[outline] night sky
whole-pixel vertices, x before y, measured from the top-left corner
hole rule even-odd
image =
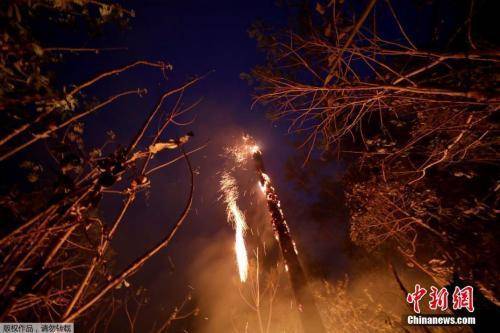
[[[138,317],[136,332],[149,332],[154,322],[161,325],[189,292],[194,296],[191,304],[200,308],[199,314],[173,326],[175,332],[230,332],[233,318],[240,319],[254,310],[242,301],[241,291],[252,286],[240,282],[234,252],[234,231],[227,219],[226,208],[219,189],[222,171],[229,169],[236,178],[240,191],[239,205],[246,216],[250,229],[245,237],[252,266],[256,248],[265,250],[265,259],[257,260],[268,277],[276,273],[281,254],[271,232],[270,218],[251,163],[237,168],[224,152],[226,148],[241,143],[243,134],[251,135],[260,147],[269,174],[281,199],[281,204],[313,291],[322,290],[324,280],[334,285],[348,282],[349,297],[366,296],[368,288],[390,313],[405,313],[406,305],[392,274],[376,254],[364,252],[349,239],[347,209],[343,202],[344,190],[341,181],[350,159],[336,160],[327,152],[314,149],[310,165],[303,165],[308,148],[297,148],[302,134],[288,134],[288,124],[282,121],[274,123],[266,116],[266,106],[253,103],[254,86],[242,78],[267,60],[248,32],[252,24],[261,21],[275,28],[293,26],[289,21],[297,18],[297,9],[278,4],[295,1],[269,0],[241,1],[168,1],[164,0],[118,1],[119,5],[136,13],[126,28],[113,23],[97,28],[88,26],[78,19],[70,27],[47,24],[46,17],[34,17],[34,39],[46,48],[68,47],[102,49],[100,52],[63,53],[60,63],[48,64],[54,73],[54,86],[70,89],[104,72],[122,67],[140,60],[172,64],[174,70],[163,73],[155,68],[140,66],[101,81],[85,89],[78,100],[80,110],[88,109],[87,103],[101,102],[124,91],[147,88],[147,94],[126,96],[83,119],[85,151],[89,152],[107,142],[110,129],[117,138],[103,149],[104,157],[128,146],[162,95],[197,77],[204,77],[183,93],[181,103],[182,107],[197,106],[180,119],[187,126],[168,126],[160,141],[179,138],[189,132],[195,133],[184,147],[187,151],[205,145],[206,147],[190,156],[195,176],[193,205],[186,220],[170,244],[127,280],[134,288],[113,291],[121,296],[142,286],[146,289],[149,300]],[[164,238],[178,220],[189,194],[189,172],[182,158],[176,164],[150,175],[151,187],[137,195],[111,243],[111,272],[120,272]],[[423,49],[432,51],[434,46],[442,46],[462,21],[464,7],[450,5],[453,0],[440,2],[393,0],[393,7],[411,39]],[[296,315],[286,274],[275,274],[284,282],[273,306],[276,327],[281,327],[279,320],[292,322]],[[401,33],[388,9],[381,0],[370,14],[377,18],[375,33],[383,39],[396,40]],[[118,192],[124,188],[112,188],[118,193],[106,193],[95,212],[109,226],[122,207],[125,196]],[[6,165],[14,173],[25,172],[17,166],[22,159],[38,157],[51,167],[47,157],[47,143],[40,140],[29,149],[20,153]],[[146,151],[163,118],[177,102],[178,95],[168,100],[140,143],[137,150]],[[179,156],[180,150],[163,150],[151,160],[150,168]],[[110,332],[128,331],[130,324],[122,310],[113,321]],[[402,281],[428,281],[422,272],[413,273],[409,265],[401,268]],[[361,11],[368,1],[347,2],[345,15]],[[127,187],[139,173],[143,163],[139,163],[120,184]],[[304,175],[310,183],[300,186],[293,176]],[[10,172],[3,175],[7,184],[16,180]],[[366,24],[375,24],[370,16]],[[452,42],[445,49],[454,50]]]
[[[207,76],[183,95],[183,104],[188,105],[201,99],[200,103],[184,120],[197,119],[191,126],[168,128],[164,139],[177,137],[191,130],[195,135],[187,147],[194,148],[209,141],[208,147],[191,157],[196,172],[194,205],[188,219],[167,249],[152,259],[129,281],[133,284],[148,288],[151,301],[140,318],[139,327],[151,327],[149,322],[163,319],[183,298],[191,285],[195,295],[203,305],[207,287],[198,283],[196,275],[219,274],[210,260],[214,258],[228,262],[230,269],[214,279],[229,287],[237,284],[237,271],[232,252],[233,229],[226,221],[225,209],[218,191],[220,174],[227,162],[222,155],[224,147],[238,143],[244,133],[252,135],[261,146],[268,171],[276,184],[291,229],[306,267],[333,281],[343,277],[349,270],[350,262],[345,252],[347,221],[329,221],[321,227],[307,211],[315,197],[294,190],[294,186],[285,176],[285,164],[293,156],[300,160],[304,153],[294,148],[292,136],[287,135],[287,124],[270,122],[262,105],[252,106],[253,87],[239,77],[241,73],[248,73],[255,66],[264,63],[264,54],[258,50],[255,40],[249,37],[248,28],[259,19],[276,27],[286,26],[290,16],[288,10],[270,1],[122,1],[123,7],[135,10],[136,17],[131,20],[129,29],[107,27],[97,36],[89,35],[80,26],[74,29],[51,31],[41,26],[41,37],[55,46],[69,46],[99,48],[127,48],[123,50],[65,55],[65,62],[56,66],[62,84],[83,82],[98,73],[129,64],[137,60],[162,61],[173,64],[173,71],[167,74],[167,81],[157,70],[142,67],[103,81],[85,92],[102,99],[128,89],[147,88],[149,93],[142,98],[128,97],[86,118],[85,142],[89,149],[100,146],[106,139],[106,131],[111,129],[117,134],[117,144],[126,146],[163,93],[184,83],[194,77]],[[140,255],[168,232],[180,213],[188,194],[188,173],[182,160],[177,165],[154,174],[150,191],[138,195],[112,245],[118,271]],[[397,6],[397,11],[403,21],[416,28],[412,33],[416,39],[430,34],[427,25],[421,24],[406,6]],[[112,195],[104,199],[100,207],[106,221],[112,221],[121,204],[121,198]],[[331,179],[335,179],[339,168],[336,164],[320,168]],[[244,191],[255,191],[256,180],[251,178],[240,184]],[[145,138],[147,143],[152,136],[156,124]],[[201,263],[199,256],[208,253]],[[253,201],[250,194],[247,204]]]
[[[258,51],[255,41],[248,36],[248,28],[258,19],[278,26],[287,25],[287,11],[270,1],[139,1],[123,3],[126,8],[133,8],[137,16],[131,20],[129,31],[107,27],[99,37],[81,36],[80,47],[126,47],[126,50],[69,56],[63,70],[62,81],[81,82],[97,73],[128,64],[136,60],[164,61],[173,65],[174,69],[165,81],[161,74],[153,69],[139,68],[109,80],[88,91],[89,95],[102,97],[133,88],[147,88],[149,93],[142,98],[131,97],[86,118],[86,143],[87,147],[98,146],[105,140],[105,131],[111,129],[116,133],[119,144],[126,145],[164,91],[178,86],[195,76],[209,74],[183,97],[186,105],[202,98],[201,103],[186,119],[196,115],[195,124],[184,128],[169,128],[166,137],[176,137],[192,130],[195,136],[188,145],[193,148],[209,140],[209,147],[191,157],[197,173],[194,205],[189,217],[169,247],[151,260],[131,281],[143,285],[150,291],[151,301],[140,320],[154,320],[166,315],[184,296],[190,284],[196,291],[197,285],[192,273],[197,254],[213,243],[226,244],[227,252],[231,254],[232,229],[227,223],[223,204],[219,199],[218,184],[225,161],[221,155],[225,146],[237,143],[243,133],[251,134],[260,144],[270,173],[277,185],[290,225],[303,254],[312,257],[322,255],[336,270],[340,275],[344,272],[343,255],[332,247],[332,237],[319,236],[320,230],[309,220],[301,202],[312,199],[294,191],[284,175],[285,163],[295,152],[290,137],[286,135],[286,124],[272,124],[266,117],[263,108],[257,104],[252,110],[252,87],[240,78],[240,74],[263,62],[265,56]],[[188,175],[184,162],[180,161],[173,167],[158,173],[153,177],[151,191],[139,195],[132,208],[127,212],[125,223],[112,243],[118,268],[123,267],[160,239],[175,221],[187,197]],[[102,214],[111,221],[120,205],[120,199],[111,197],[101,203]],[[238,277],[234,264],[234,276],[222,276],[230,285]],[[72,44],[76,41],[62,35],[59,43]],[[241,186],[255,190],[254,179]],[[345,229],[339,226],[338,234],[343,236]],[[63,32],[58,31],[51,39],[57,38]],[[325,266],[326,274],[334,270]],[[336,230],[330,230],[327,235],[335,234]],[[67,33],[74,37],[75,30]]]

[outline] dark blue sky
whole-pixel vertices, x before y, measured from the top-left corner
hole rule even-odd
[[[100,145],[105,138],[105,130],[112,129],[117,135],[119,143],[126,145],[163,92],[181,84],[191,77],[210,73],[205,79],[184,95],[186,104],[204,98],[193,113],[197,118],[195,123],[187,128],[167,130],[166,138],[181,135],[190,129],[195,133],[190,148],[209,140],[209,147],[192,157],[197,174],[194,206],[189,218],[171,245],[147,264],[141,272],[133,279],[151,291],[150,318],[156,318],[163,307],[168,309],[184,296],[188,284],[196,286],[189,272],[192,263],[207,244],[222,242],[232,235],[231,227],[226,223],[224,207],[218,200],[219,173],[225,164],[221,155],[225,146],[236,143],[244,132],[253,135],[262,147],[269,172],[277,184],[290,225],[303,254],[323,252],[333,261],[337,257],[331,253],[331,239],[315,239],[319,232],[312,222],[303,219],[306,206],[300,203],[308,198],[295,194],[283,175],[285,162],[294,152],[284,125],[272,124],[265,116],[264,110],[258,106],[251,111],[252,88],[240,78],[240,73],[249,71],[264,60],[264,55],[257,50],[256,42],[249,37],[247,31],[253,22],[260,19],[275,25],[287,25],[286,10],[269,1],[124,1],[124,7],[134,9],[136,16],[131,22],[129,30],[106,29],[98,39],[82,36],[82,47],[127,47],[127,50],[74,56],[70,55],[68,64],[64,66],[64,81],[81,82],[97,73],[128,64],[136,60],[164,61],[172,64],[174,68],[167,81],[157,71],[146,68],[138,68],[118,77],[109,79],[88,91],[89,95],[107,96],[133,88],[147,88],[149,92],[144,98],[130,97],[87,118],[86,142],[89,147]],[[187,196],[187,174],[185,165],[182,161],[173,167],[158,173],[152,179],[152,187],[147,195],[141,194],[126,215],[125,222],[113,243],[118,267],[125,265],[159,240],[176,220]],[[117,212],[120,199],[105,199],[102,205],[103,214],[111,220]],[[75,41],[64,36],[60,42],[73,47]],[[173,272],[168,257],[172,258],[175,268]],[[248,182],[242,187],[255,185]]]
[[[173,1],[146,0],[142,1],[122,1],[124,7],[135,11],[136,17],[131,20],[129,30],[107,27],[99,38],[94,38],[77,28],[73,31],[50,31],[41,26],[40,33],[56,47],[126,47],[126,50],[93,54],[67,55],[60,76],[63,83],[80,83],[101,72],[120,67],[138,60],[163,61],[172,64],[174,69],[166,81],[160,73],[149,68],[138,68],[117,77],[111,78],[86,91],[90,96],[104,97],[135,88],[147,88],[149,92],[144,98],[128,97],[108,108],[86,118],[86,143],[88,147],[99,146],[105,139],[105,131],[111,129],[117,134],[118,143],[126,145],[163,92],[176,87],[193,77],[211,73],[184,96],[185,104],[203,98],[200,104],[193,112],[197,122],[185,128],[169,128],[164,139],[176,137],[190,131],[196,133],[188,147],[194,147],[210,140],[209,147],[191,157],[196,171],[195,198],[193,208],[187,220],[170,246],[146,264],[130,282],[143,285],[148,289],[151,300],[140,320],[144,322],[164,319],[174,304],[178,304],[190,285],[199,290],[195,274],[209,274],[213,268],[210,264],[203,267],[204,272],[193,272],[193,266],[200,270],[199,259],[205,249],[213,244],[225,244],[232,236],[232,229],[226,222],[224,207],[218,199],[219,172],[224,168],[225,160],[221,155],[225,146],[233,144],[245,133],[251,134],[262,147],[268,172],[276,183],[290,227],[303,257],[319,260],[325,273],[334,278],[343,275],[349,267],[342,249],[346,231],[345,221],[332,221],[337,223],[326,223],[328,230],[321,229],[307,213],[308,205],[313,199],[295,191],[284,176],[285,162],[296,153],[290,142],[292,138],[286,135],[286,124],[272,124],[265,116],[265,111],[260,105],[251,110],[253,88],[240,78],[240,74],[263,62],[264,58],[246,32],[253,22],[262,20],[276,26],[287,25],[287,10],[276,6],[273,0],[243,1]],[[163,237],[177,219],[187,197],[187,172],[183,161],[154,175],[150,191],[139,195],[127,214],[123,225],[112,244],[118,270],[137,257]],[[411,27],[417,41],[429,39],[431,25],[413,13],[407,1],[394,1],[400,20]],[[120,198],[104,199],[101,206],[102,213],[108,222],[113,219],[120,205]],[[234,266],[234,276],[213,276],[230,287],[238,274]],[[241,184],[242,189],[249,190],[255,185],[254,179]],[[331,176],[336,168],[320,170]],[[432,6],[428,13],[431,17],[438,10]],[[203,291],[196,297],[203,298]],[[220,253],[223,259],[228,253]],[[152,137],[150,131],[145,139]]]

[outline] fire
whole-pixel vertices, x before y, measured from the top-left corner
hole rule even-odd
[[[226,153],[234,159],[238,168],[245,165],[249,160],[253,160],[258,179],[259,186],[264,195],[270,215],[270,220],[276,240],[280,247],[285,269],[289,276],[304,330],[308,332],[321,333],[325,332],[320,316],[315,304],[313,296],[309,290],[307,280],[298,258],[297,247],[292,237],[282,209],[281,204],[270,177],[265,171],[264,162],[260,148],[250,136],[246,135],[243,138],[243,143],[226,149]],[[235,247],[241,282],[247,279],[248,262],[243,235],[247,227],[243,215],[236,205],[238,194],[235,180],[226,172],[222,174],[221,187],[227,206],[228,220],[234,222],[236,233]]]
[[[270,177],[266,174],[262,172],[261,175],[263,181],[259,181],[258,184],[258,185],[264,195],[265,193],[266,195],[267,187],[270,181]]]
[[[284,214],[281,207],[281,203],[277,197],[272,198],[274,195],[268,196],[268,190],[273,193],[275,192],[274,188],[271,185],[271,180],[268,174],[264,172],[260,171],[260,181],[257,183],[262,192],[266,196],[266,200],[272,200],[275,202],[276,208],[279,212],[282,217]],[[282,223],[288,233],[291,233],[287,223],[283,217]],[[291,242],[292,242],[294,252],[298,255],[298,250],[295,242],[292,238]],[[279,237],[278,233],[275,233],[275,238],[279,243]],[[261,153],[258,149],[256,152]]]
[[[237,205],[238,195],[238,190],[235,179],[228,173],[224,171],[220,183],[223,194],[224,200],[227,206],[227,215],[228,221],[234,225],[235,231],[235,245],[234,245],[239,273],[240,279],[243,283],[246,281],[248,273],[248,257],[244,239],[244,235],[247,228],[247,225],[245,221],[244,215],[238,207]]]
[[[226,153],[233,158],[235,162],[239,165],[241,165],[245,163],[252,158],[253,154],[260,152],[260,148],[249,135],[243,135],[242,140],[243,138],[243,144],[233,146],[225,148]]]
[[[222,175],[221,182],[220,180],[221,189],[227,208],[226,207],[228,221],[232,223],[235,229],[235,250],[240,279],[242,282],[246,281],[248,273],[248,257],[244,237],[247,227],[244,215],[238,207],[237,205],[238,195],[238,188],[235,180],[226,170]],[[235,161],[237,165],[242,165],[248,161],[255,153],[260,152],[259,146],[255,144],[252,138],[247,135],[243,135],[243,143],[244,144],[225,148],[226,153]]]
[[[250,145],[248,148],[248,149],[251,154],[256,154],[254,153],[260,152],[260,150],[259,146],[254,144],[255,145]]]

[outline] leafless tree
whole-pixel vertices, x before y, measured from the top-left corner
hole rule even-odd
[[[498,305],[497,265],[491,263],[489,252],[498,253],[498,247],[488,239],[499,231],[489,223],[496,219],[498,203],[498,182],[492,178],[498,167],[498,113],[500,99],[497,76],[500,59],[498,45],[472,24],[485,12],[472,1],[462,24],[447,39],[427,48],[412,40],[410,30],[400,20],[390,0],[368,1],[361,11],[340,1],[320,2],[315,7],[316,13],[301,20],[298,28],[283,31],[258,26],[251,32],[268,54],[268,63],[254,70],[253,76],[258,82],[255,101],[268,105],[272,120],[286,120],[289,124],[289,132],[302,139],[302,145],[308,152],[305,163],[311,158],[314,148],[350,161],[352,165],[345,177],[351,214],[351,236],[356,243],[372,250],[389,244],[407,260],[439,282],[446,284],[453,273],[478,285],[489,298]],[[435,244],[440,251],[431,252],[424,244]],[[399,31],[398,37],[386,30]],[[488,244],[478,249],[477,243]],[[481,221],[471,226],[472,221]]]

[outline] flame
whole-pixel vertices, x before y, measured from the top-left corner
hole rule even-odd
[[[299,312],[304,312],[301,316],[303,327],[307,327],[314,322],[314,328],[307,330],[313,332],[324,332],[320,317],[315,306],[313,297],[307,289],[307,281],[299,261],[297,247],[291,235],[290,230],[284,216],[280,201],[269,175],[265,173],[265,167],[260,148],[250,136],[244,134],[242,143],[225,149],[229,156],[233,158],[236,163],[236,167],[244,166],[251,158],[254,162],[254,166],[258,177],[258,184],[265,198],[270,215],[275,238],[279,244],[283,258],[284,268],[289,276]],[[224,171],[221,182],[221,189],[224,193],[227,208],[228,220],[234,223],[236,232],[235,249],[241,282],[246,280],[248,272],[248,262],[244,239],[244,232],[247,227],[244,220],[244,216],[238,208],[236,203],[238,196],[238,192],[234,178]],[[308,311],[304,310],[304,303]]]
[[[246,163],[248,159],[252,157],[253,153],[260,152],[260,147],[254,142],[253,138],[248,135],[243,135],[242,140],[243,138],[243,144],[233,146],[225,148],[226,153],[233,158],[235,162],[239,165]]]
[[[271,180],[268,174],[261,172],[260,171],[261,179],[258,183],[258,185],[260,188],[262,192],[266,197],[267,200],[275,200],[276,205],[278,209],[282,216],[284,215],[281,207],[281,203],[277,198],[271,199],[269,199],[268,194],[268,190],[270,187],[273,193],[274,189],[271,184]],[[299,254],[296,244],[294,240],[292,238],[292,243],[295,254]],[[285,219],[283,219],[283,223],[286,229],[287,233],[291,233],[288,225]],[[275,233],[275,238],[278,242],[279,241],[279,237],[278,233]]]
[[[262,181],[259,181],[258,184],[259,188],[260,188],[263,194],[266,194],[267,189],[268,185],[270,182],[270,177],[265,173],[261,173],[262,179]]]
[[[228,221],[234,225],[235,231],[235,243],[234,247],[236,255],[236,259],[238,267],[240,279],[243,283],[246,281],[248,273],[248,257],[244,239],[244,235],[247,228],[247,225],[245,221],[244,215],[238,207],[236,202],[238,198],[238,190],[235,179],[227,172],[223,172],[221,181],[220,182],[222,193],[223,191],[224,200],[227,205],[227,215]]]
[[[256,154],[254,153],[260,152],[260,147],[258,145],[254,144],[249,146],[248,145],[248,149],[251,154]]]

